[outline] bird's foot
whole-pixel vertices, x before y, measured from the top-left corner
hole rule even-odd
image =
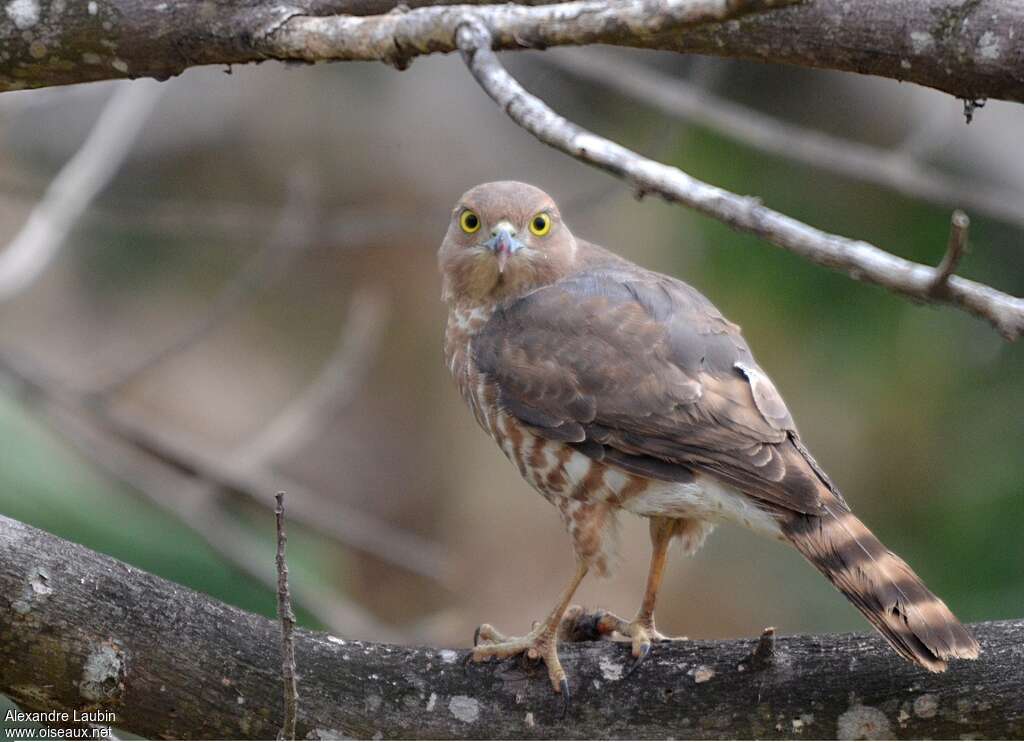
[[[654,642],[669,641],[673,639],[660,633],[656,628],[652,617],[639,616],[628,622],[617,615],[603,610],[599,615],[595,616],[595,625],[596,633],[604,638],[617,641],[630,641],[632,646],[632,654],[635,660],[627,672],[626,677],[636,670],[649,655]],[[677,637],[681,639],[686,637]]]
[[[563,706],[568,706],[569,692],[567,677],[558,657],[556,633],[551,628],[541,624],[535,626],[529,633],[522,637],[507,637],[489,624],[482,624],[476,631],[471,658],[474,662],[481,662],[492,658],[503,659],[518,655],[524,655],[530,659],[539,659],[544,661],[554,692],[563,694]]]

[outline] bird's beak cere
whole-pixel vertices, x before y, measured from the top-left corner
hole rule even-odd
[[[492,230],[490,239],[482,244],[492,251],[496,256],[499,274],[504,273],[509,258],[525,246],[522,242],[516,238],[516,231],[510,222],[502,220]]]

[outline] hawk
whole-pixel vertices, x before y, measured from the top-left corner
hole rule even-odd
[[[449,310],[444,342],[445,361],[473,415],[527,481],[558,510],[571,537],[577,559],[576,572],[550,614],[524,637],[510,639],[484,623],[472,654],[474,661],[523,653],[544,660],[555,691],[568,695],[568,684],[557,654],[558,627],[576,588],[590,569],[605,575],[611,565],[612,529],[623,510],[649,519],[653,553],[643,601],[633,621],[605,613],[596,624],[600,632],[631,638],[636,667],[660,636],[653,621],[655,602],[670,544],[677,538],[688,555],[698,550],[717,523],[732,522],[792,545],[854,605],[901,656],[935,673],[946,669],[949,658],[977,658],[979,646],[947,607],[898,556],[887,549],[853,513],[837,487],[809,453],[779,392],[755,360],[737,325],[730,322],[697,290],[677,279],[645,269],[572,234],[551,197],[531,185],[509,181],[481,184],[460,197],[438,254],[445,301]]]

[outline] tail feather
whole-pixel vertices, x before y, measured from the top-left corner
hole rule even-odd
[[[975,659],[980,651],[977,643],[943,602],[930,591],[902,559],[887,549],[841,501],[832,500],[822,516],[795,514],[782,526],[785,536],[831,583],[851,601],[901,656],[934,672],[943,672],[951,658]]]

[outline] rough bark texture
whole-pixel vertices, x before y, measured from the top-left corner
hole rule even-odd
[[[646,47],[856,72],[903,80],[935,88],[967,100],[992,98],[1024,102],[1024,3],[1004,0],[915,0],[896,2],[889,0],[812,0],[797,7],[714,26],[661,35],[640,43]]]
[[[147,0],[96,0],[88,3],[63,0],[7,0],[0,21],[0,91],[107,79],[149,76],[164,79],[195,65],[247,63],[269,59],[337,59],[370,58],[400,63],[420,54],[453,51],[455,29],[471,6],[454,11],[435,7],[409,21],[389,15],[363,20],[333,14],[367,15],[385,13],[399,4],[393,0],[292,0],[284,4],[261,0],[158,2]],[[622,22],[609,22],[598,36],[581,27],[553,35],[544,29],[552,23],[549,17],[518,12],[525,9],[478,8],[478,17],[487,24],[499,49],[600,42],[736,57],[866,73],[931,86],[968,100],[990,98],[1024,101],[1024,4],[1002,0],[911,0],[895,3],[884,0],[817,0],[765,15],[697,29],[674,25],[655,35]],[[387,48],[387,33],[395,27],[416,26],[412,35],[398,33],[402,48]],[[441,0],[407,0],[403,4],[414,9],[442,4]],[[377,49],[370,57],[353,54],[356,48]],[[613,12],[629,3],[601,3]]]
[[[980,661],[957,663],[945,674],[935,676],[901,661],[877,637],[857,635],[782,638],[773,652],[752,656],[757,640],[689,641],[657,646],[651,658],[632,677],[623,677],[630,659],[628,646],[609,642],[565,643],[560,651],[574,689],[571,709],[563,719],[542,668],[523,668],[519,661],[464,666],[465,651],[372,644],[299,630],[295,635],[301,697],[297,737],[510,738],[860,738],[1020,738],[1024,730],[1024,621],[1001,621],[971,627],[984,649]],[[282,723],[279,628],[274,621],[244,612],[18,522],[0,516],[0,689],[29,711],[104,709],[116,712],[118,726],[150,738],[274,738]]]
[[[698,20],[733,18],[740,14],[788,4],[793,0],[590,0],[539,7],[493,5],[485,8],[486,2],[408,9],[371,17],[341,15],[351,3],[359,10],[373,9],[373,0],[303,0],[284,3],[263,0],[156,2],[149,0],[92,0],[88,3],[63,0],[7,0],[0,24],[0,91],[118,78],[154,77],[163,80],[196,65],[248,63],[274,58],[309,62],[327,60],[379,60],[402,66],[415,55],[455,51],[454,32],[470,12],[488,22],[493,34],[509,48],[528,45],[610,42],[683,27]],[[413,0],[412,5],[430,6],[435,0]]]

